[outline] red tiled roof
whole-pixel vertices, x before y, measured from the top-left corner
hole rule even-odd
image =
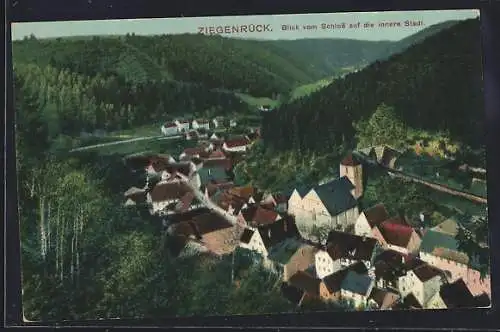
[[[258,204],[252,204],[240,212],[243,216],[246,221],[254,226],[268,225],[276,221],[277,217],[278,217],[278,213],[273,210],[267,209]]]
[[[237,138],[228,140],[225,141],[226,146],[229,148],[245,146],[250,144],[251,142],[245,137],[241,138]]]
[[[158,202],[171,200],[176,199],[180,199],[186,194],[191,191],[189,187],[185,184],[181,182],[168,182],[166,183],[160,183],[155,186],[152,190],[150,194],[153,202]]]
[[[225,169],[226,170],[230,170],[232,167],[232,163],[230,159],[205,159],[203,162],[204,167],[209,167],[207,168],[214,167],[221,167]]]
[[[193,148],[188,148],[184,149],[183,153],[189,156],[193,156],[198,155],[206,151],[203,148],[199,147],[195,147]]]
[[[389,244],[394,245],[405,248],[407,247],[412,236],[415,230],[411,227],[388,221],[386,221],[381,224],[378,227],[385,241]]]

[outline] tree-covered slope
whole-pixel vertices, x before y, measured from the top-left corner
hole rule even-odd
[[[475,19],[461,22],[437,33],[399,54],[391,56],[388,60],[381,62],[377,61],[356,73],[352,73],[311,95],[281,107],[275,111],[264,116],[262,132],[265,143],[279,149],[297,149],[321,151],[328,151],[331,147],[344,144],[353,145],[355,131],[352,124],[368,117],[383,103],[395,108],[395,112],[410,127],[432,131],[448,131],[451,136],[471,145],[477,145],[483,142],[483,123],[484,119],[483,106],[481,52],[479,33],[479,21]]]
[[[220,88],[247,93],[256,96],[265,96],[272,97],[280,93],[286,92],[296,85],[314,81],[316,77],[307,71],[307,66],[296,59],[292,59],[272,52],[263,45],[250,41],[202,35],[183,34],[179,35],[148,36],[98,37],[83,39],[62,38],[41,40],[31,39],[13,42],[13,57],[15,62],[26,63],[34,63],[42,66],[49,65],[59,69],[65,69],[88,76],[101,75],[105,76],[116,75],[131,83],[141,83],[148,80],[172,79],[178,81],[201,84],[208,88]]]

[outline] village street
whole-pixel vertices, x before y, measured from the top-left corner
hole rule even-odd
[[[141,137],[130,139],[111,142],[81,147],[70,150],[70,152],[74,152],[87,150],[109,146],[121,144],[131,143],[134,142],[148,140],[170,140],[182,138],[182,136],[181,135],[171,136],[167,136],[159,135],[157,136],[153,136]]]

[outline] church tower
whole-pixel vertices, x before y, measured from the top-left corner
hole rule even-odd
[[[359,199],[363,194],[363,179],[362,164],[350,153],[340,162],[340,177],[346,176],[351,182],[355,188],[351,192],[354,198]]]

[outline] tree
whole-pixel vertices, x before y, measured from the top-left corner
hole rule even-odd
[[[390,145],[398,147],[405,141],[407,133],[405,125],[398,117],[395,113],[394,108],[386,105],[387,104],[381,104],[372,115],[368,121],[362,121],[355,125],[357,132],[358,148],[362,148],[381,145]]]

